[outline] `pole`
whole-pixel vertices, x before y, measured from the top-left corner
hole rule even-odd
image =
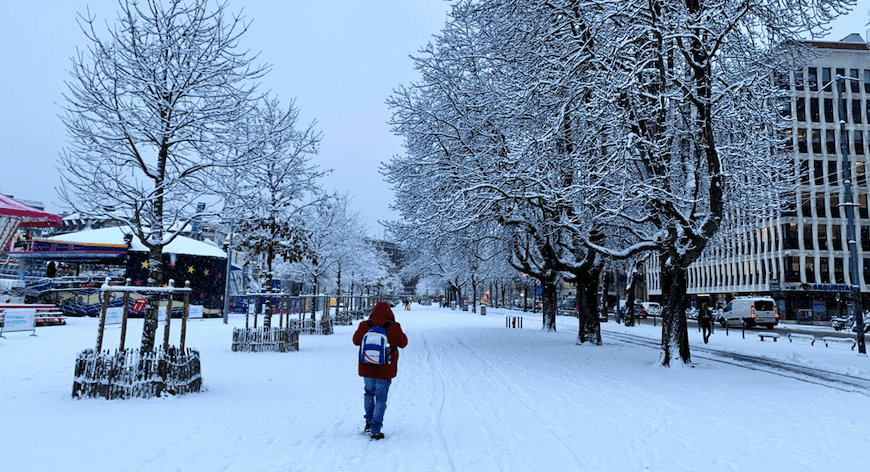
[[[231,268],[231,262],[233,230],[233,223],[231,220],[228,238],[227,255],[227,263],[225,275],[225,290],[223,312],[223,323],[228,324],[230,290]]]
[[[855,232],[854,213],[855,204],[853,198],[851,184],[851,166],[848,155],[848,133],[846,129],[846,123],[847,117],[842,92],[845,88],[845,82],[844,77],[837,75],[837,90],[840,131],[840,146],[842,157],[842,162],[844,185],[844,202],[839,206],[845,206],[847,221],[847,234],[849,249],[849,265],[851,292],[853,298],[852,311],[856,323],[858,354],[866,354],[865,342],[863,328],[863,312],[861,304],[861,296],[858,263],[857,244]]]

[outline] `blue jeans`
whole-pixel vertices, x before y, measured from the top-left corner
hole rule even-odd
[[[365,422],[371,424],[371,435],[375,435],[380,433],[387,404],[386,403],[392,379],[377,379],[364,377],[364,384],[365,390],[364,394]]]

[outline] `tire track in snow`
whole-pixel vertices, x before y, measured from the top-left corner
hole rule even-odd
[[[585,470],[587,465],[575,452],[575,448],[565,442],[563,438],[554,432],[552,426],[541,419],[541,413],[528,405],[537,405],[536,399],[525,391],[525,387],[519,384],[515,379],[515,374],[509,374],[491,360],[478,349],[472,346],[456,333],[442,322],[441,331],[448,334],[454,342],[471,356],[457,355],[454,350],[447,359],[457,371],[466,371],[466,374],[456,376],[462,378],[473,378],[483,372],[487,373],[488,387],[489,391],[504,390],[515,399],[510,404],[514,406],[522,406],[527,413],[523,418],[528,418],[535,422],[555,443],[559,444],[574,462],[577,470]],[[513,433],[514,422],[506,422],[500,414],[498,419],[503,425],[502,431],[506,434],[513,434],[514,440],[517,444],[528,440],[528,433],[521,435]],[[499,464],[502,470],[510,470],[512,463],[508,460]],[[475,395],[482,392],[471,392],[471,396],[463,394],[463,398],[485,398],[485,395]],[[513,455],[510,460],[523,462],[529,458]],[[476,359],[478,364],[482,364],[482,368],[476,368],[468,361],[472,358]],[[468,406],[473,409],[478,410],[477,402],[471,401]],[[519,416],[515,411],[510,419],[515,420]],[[535,468],[535,464],[526,462],[527,466]],[[484,416],[487,412],[478,412],[478,416]],[[530,425],[524,424],[524,429]],[[498,453],[505,453],[499,449]]]

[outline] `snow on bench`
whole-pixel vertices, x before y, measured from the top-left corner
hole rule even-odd
[[[791,343],[795,339],[799,340],[810,341],[811,346],[812,344],[813,346],[816,339],[812,334],[793,333],[788,333],[788,338]]]
[[[778,333],[770,332],[772,333],[759,333],[758,335],[761,341],[765,341],[765,338],[769,338],[773,339],[774,342],[776,342],[780,336]]]
[[[829,343],[832,344],[836,343],[843,344],[851,344],[851,349],[854,350],[857,343],[855,339],[842,337],[823,337],[822,339],[826,347],[829,347]]]

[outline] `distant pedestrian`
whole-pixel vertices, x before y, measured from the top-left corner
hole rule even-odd
[[[708,343],[710,335],[711,335],[713,318],[710,310],[706,303],[703,303],[701,308],[698,314],[698,323],[702,330],[703,339],[705,344]]]
[[[388,303],[384,302],[378,302],[373,309],[368,319],[361,322],[353,336],[353,343],[359,347],[362,343],[363,339],[372,327],[382,327],[387,339],[388,349],[387,361],[382,365],[364,362],[360,358],[358,364],[358,373],[364,380],[365,432],[369,432],[372,439],[384,439],[382,428],[388,394],[392,379],[397,375],[397,368],[399,355],[398,348],[406,348],[408,341],[407,336],[402,330],[401,325],[396,321]]]

